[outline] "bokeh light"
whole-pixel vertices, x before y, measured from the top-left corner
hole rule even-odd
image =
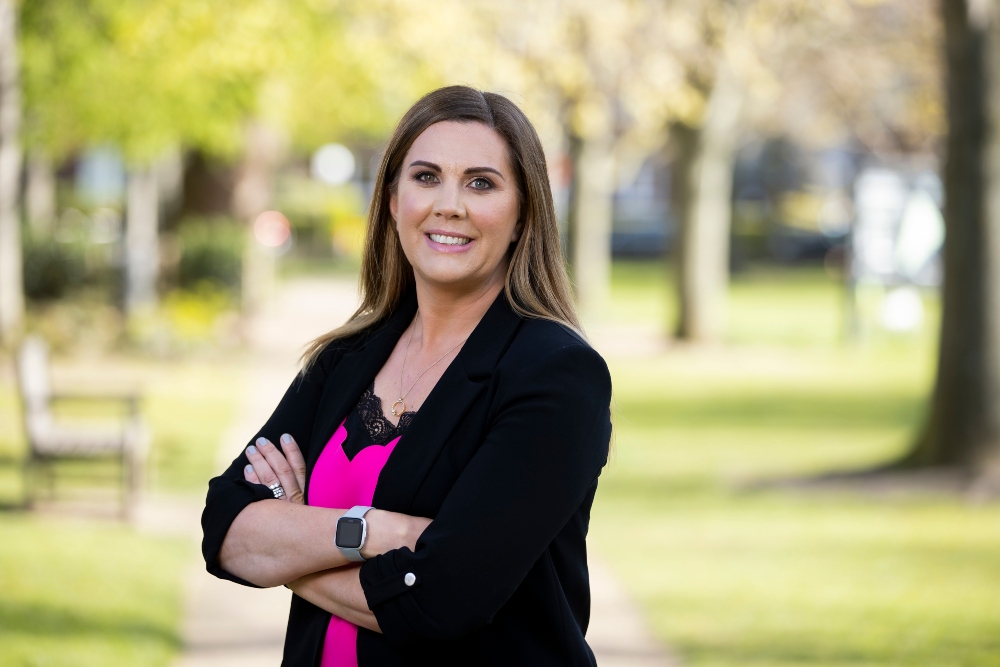
[[[254,237],[264,247],[273,250],[279,250],[290,244],[291,238],[291,226],[285,215],[278,211],[270,210],[262,213],[257,217],[253,225]]]
[[[355,173],[355,158],[348,148],[340,144],[326,144],[318,149],[313,155],[311,162],[311,173],[313,178],[329,185],[341,185],[349,181]]]

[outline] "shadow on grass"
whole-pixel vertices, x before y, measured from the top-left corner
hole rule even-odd
[[[904,498],[946,498],[959,499],[975,504],[991,503],[1000,500],[1000,477],[993,471],[977,473],[961,466],[937,467],[913,467],[905,459],[865,468],[840,470],[811,475],[776,477],[766,477],[743,481],[733,487],[737,492],[750,493],[774,491],[787,491],[803,493],[837,493],[875,499]]]

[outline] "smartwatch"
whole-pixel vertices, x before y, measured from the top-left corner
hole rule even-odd
[[[367,506],[354,506],[343,515],[337,522],[335,537],[335,544],[348,561],[357,562],[362,562],[366,560],[359,551],[364,546],[367,534],[367,523],[363,516],[373,507]]]

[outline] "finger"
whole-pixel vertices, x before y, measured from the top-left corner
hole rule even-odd
[[[244,470],[244,475],[246,480],[252,483],[261,484],[261,482],[255,471],[252,465],[248,464]]]
[[[252,445],[247,448],[246,453],[249,460],[262,485],[270,485],[279,481],[277,476],[273,471],[267,461],[257,447]]]
[[[305,489],[306,465],[303,455],[292,435],[286,433],[281,436],[280,440],[282,448],[286,458],[294,473],[300,489]]]
[[[265,438],[257,438],[257,448],[264,457],[280,483],[288,500],[294,503],[302,503],[302,493],[301,488],[289,463],[280,450]]]

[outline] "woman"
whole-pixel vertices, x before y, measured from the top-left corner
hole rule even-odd
[[[211,481],[203,519],[205,560],[211,573],[249,586],[287,586],[294,592],[286,636],[284,666],[449,664],[476,665],[592,665],[595,659],[584,638],[589,618],[589,589],[585,545],[590,510],[609,444],[611,383],[605,363],[581,337],[563,266],[544,157],[538,137],[524,114],[505,97],[455,85],[428,94],[406,113],[389,142],[375,184],[361,275],[362,305],[348,323],[311,343],[303,369],[253,442],[225,473]]]

